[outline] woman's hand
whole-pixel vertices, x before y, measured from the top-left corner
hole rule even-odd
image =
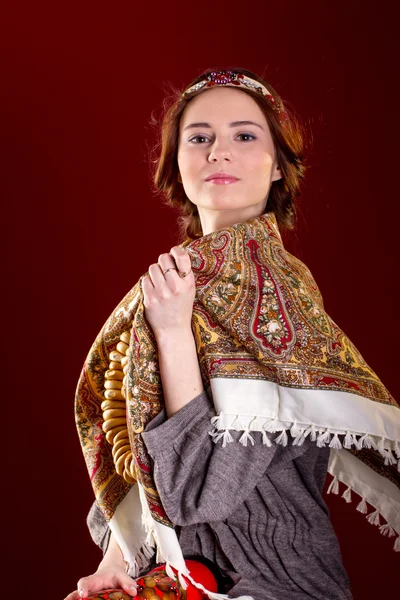
[[[186,250],[178,246],[171,248],[170,253],[160,255],[158,262],[149,266],[149,274],[142,279],[142,285],[146,317],[153,330],[157,340],[165,334],[181,333],[183,331],[191,331],[191,320],[196,288],[189,255]],[[178,272],[189,273],[185,277],[181,277]]]
[[[93,596],[106,589],[122,589],[132,596],[137,596],[137,587],[136,583],[125,571],[120,565],[106,564],[101,563],[97,571],[93,574],[87,577],[80,579],[77,584],[77,590],[68,595],[64,600],[82,600],[89,596]]]

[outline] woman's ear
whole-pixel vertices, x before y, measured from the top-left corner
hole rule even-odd
[[[272,171],[271,182],[274,181],[278,181],[276,180],[282,179],[283,176],[281,170],[278,165],[275,165]]]

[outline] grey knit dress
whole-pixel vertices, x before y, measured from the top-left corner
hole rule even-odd
[[[307,438],[302,446],[293,446],[290,441],[286,447],[273,442],[271,448],[263,444],[261,433],[251,432],[256,443],[245,446],[239,443],[240,432],[232,432],[234,441],[223,447],[220,442],[215,443],[209,434],[215,410],[209,389],[197,396],[168,420],[164,410],[148,424],[142,436],[154,464],[155,482],[167,514],[174,524],[185,557],[201,556],[213,562],[223,576],[222,590],[232,598],[247,594],[257,600],[351,600],[350,582],[343,565],[338,541],[329,518],[328,508],[321,496],[326,475],[330,449],[318,447]],[[93,539],[105,552],[110,531],[95,502],[88,516],[88,525]],[[278,435],[267,433],[271,441]]]

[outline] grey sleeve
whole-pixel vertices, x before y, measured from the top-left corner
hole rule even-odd
[[[100,547],[104,554],[107,550],[110,538],[111,532],[107,522],[98,506],[97,502],[95,500],[88,514],[87,519],[87,523],[92,540]]]
[[[167,420],[164,410],[149,423],[142,435],[148,451],[154,462],[154,474],[156,486],[167,514],[174,524],[184,526],[196,523],[203,523],[223,520],[229,517],[239,505],[243,503],[265,472],[276,451],[275,443],[270,447],[263,445],[261,433],[256,432],[252,433],[256,444],[244,446],[237,441],[242,432],[232,432],[233,442],[229,443],[223,448],[220,442],[216,444],[209,434],[212,428],[209,420],[215,415],[213,402],[204,391]]]

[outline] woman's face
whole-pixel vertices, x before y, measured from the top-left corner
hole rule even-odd
[[[267,121],[259,106],[249,95],[231,87],[209,89],[194,97],[183,113],[180,126],[178,152],[178,165],[186,195],[198,208],[204,234],[217,228],[258,216],[265,212],[266,203],[271,183],[281,178],[281,173],[275,159],[275,149]],[[205,180],[211,175],[222,171],[239,179],[233,183],[218,184]],[[240,121],[251,121],[252,123],[237,124]]]

